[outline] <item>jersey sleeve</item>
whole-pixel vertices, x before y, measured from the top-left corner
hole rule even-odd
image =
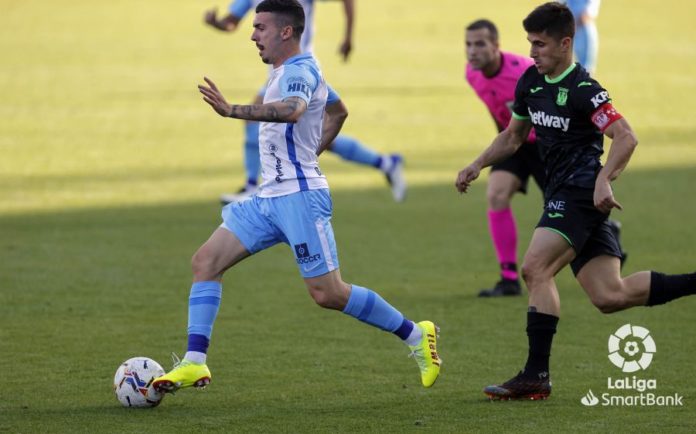
[[[529,89],[528,79],[526,81],[527,74],[525,73],[517,82],[514,94],[514,101],[512,105],[512,118],[519,120],[530,120],[528,109],[528,106],[525,99],[526,99]]]
[[[338,102],[341,100],[340,96],[332,87],[327,85],[328,89],[328,95],[326,103],[326,105],[330,105]]]
[[[309,104],[311,98],[319,83],[317,77],[309,69],[295,65],[286,65],[280,80],[281,101],[291,97],[299,97]]]
[[[622,118],[622,115],[613,107],[611,98],[606,90],[596,81],[591,79],[579,83],[576,91],[576,95],[574,104],[582,116],[587,116],[602,133],[615,121]]]
[[[244,17],[252,7],[252,0],[236,0],[229,4],[228,10],[229,14],[240,19]]]

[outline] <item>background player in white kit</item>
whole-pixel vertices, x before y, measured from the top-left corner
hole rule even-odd
[[[405,200],[407,187],[403,171],[403,157],[399,154],[381,154],[371,149],[356,139],[341,134],[329,144],[328,149],[348,161],[377,168],[384,174],[391,188],[394,199],[398,202]],[[246,175],[245,185],[236,193],[226,193],[221,196],[222,204],[245,199],[256,192],[260,166],[258,147],[258,122],[252,121],[246,121],[245,125],[244,160]],[[230,4],[227,15],[218,18],[216,9],[211,9],[205,13],[205,22],[216,29],[228,32],[233,32],[237,30],[240,22],[248,12],[260,4],[262,0],[235,0]],[[305,12],[305,30],[302,35],[300,46],[302,53],[312,53],[313,49],[312,43],[314,31],[313,26],[314,4],[315,0],[298,0]],[[346,61],[352,50],[353,43],[354,5],[354,0],[342,0],[344,7],[346,22],[345,34],[342,42],[339,47],[340,53]],[[265,86],[257,93],[253,104],[261,104],[265,90]]]
[[[304,15],[301,5],[295,0],[265,0],[257,6],[252,37],[264,62],[274,67],[262,105],[229,105],[213,82],[206,77],[207,86],[198,85],[205,99],[220,116],[259,121],[264,180],[257,193],[248,200],[229,204],[222,211],[223,223],[193,256],[192,265],[194,277],[189,300],[188,348],[184,359],[171,371],[153,382],[153,386],[160,391],[171,392],[183,387],[201,387],[210,383],[211,375],[206,363],[206,356],[213,325],[219,308],[222,290],[221,281],[225,271],[248,256],[281,242],[291,245],[308,291],[317,304],[325,308],[339,310],[364,322],[395,334],[408,344],[420,368],[422,384],[429,388],[438,377],[441,363],[436,350],[436,326],[430,321],[412,322],[370,289],[345,283],[341,278],[331,221],[332,207],[327,181],[319,169],[317,159],[320,143],[325,144],[333,137],[322,138],[322,126],[328,88],[312,54],[300,54],[299,40],[303,29]],[[307,347],[307,352],[314,357],[315,350]],[[329,134],[337,134],[339,128],[333,128]]]

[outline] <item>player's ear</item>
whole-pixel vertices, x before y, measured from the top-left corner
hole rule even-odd
[[[284,26],[281,30],[281,36],[282,40],[287,40],[293,37],[294,30],[292,26],[286,25],[288,26]]]
[[[570,37],[563,37],[560,42],[560,44],[564,53],[570,51],[572,51],[572,47],[573,39]]]

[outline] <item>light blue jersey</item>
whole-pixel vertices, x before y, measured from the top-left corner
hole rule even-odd
[[[316,153],[320,143],[323,118],[328,94],[328,89],[315,59],[309,54],[300,54],[290,58],[272,72],[264,98],[264,104],[281,101],[291,97],[303,98],[308,108],[296,123],[260,122],[259,147],[261,154],[262,175],[263,181],[257,194],[261,197],[270,197],[290,194],[294,192],[329,188],[324,175],[320,171]]]

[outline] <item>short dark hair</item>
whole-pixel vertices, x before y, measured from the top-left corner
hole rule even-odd
[[[305,16],[303,6],[296,0],[264,0],[257,6],[255,11],[256,13],[265,12],[273,13],[278,15],[278,23],[282,26],[291,26],[293,29],[293,36],[299,40],[304,30],[305,24]]]
[[[530,33],[542,33],[546,32],[547,35],[552,37],[557,40],[567,37],[573,38],[575,33],[575,21],[571,11],[566,5],[556,2],[547,2],[534,9],[523,21],[524,30]]]
[[[466,28],[466,31],[470,31],[482,29],[488,29],[490,36],[491,42],[497,43],[499,37],[498,30],[494,23],[487,19],[479,19],[469,24]]]

